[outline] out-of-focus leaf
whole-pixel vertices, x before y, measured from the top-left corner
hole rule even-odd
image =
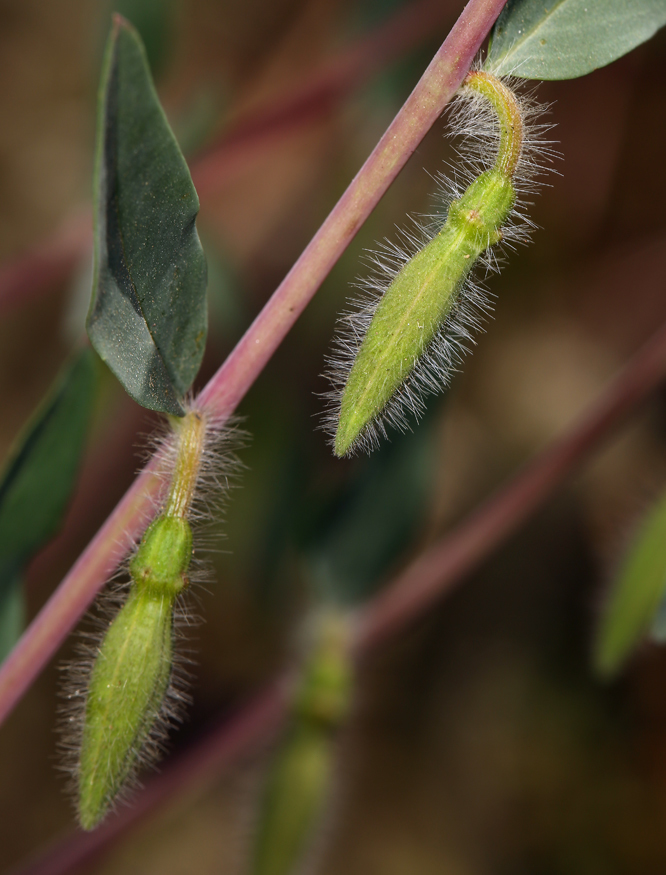
[[[172,121],[172,128],[182,152],[187,155],[202,149],[204,145],[219,128],[220,119],[224,117],[228,102],[224,97],[218,93],[218,89],[206,84],[202,84],[198,91],[190,96],[187,104]]]
[[[181,399],[193,382],[203,356],[207,327],[205,257],[194,225],[200,204],[186,164],[159,103],[138,35],[122,17],[115,16],[103,67],[98,124],[95,182],[95,263],[92,300],[86,325],[94,347],[136,401],[147,408],[182,416]]]
[[[633,649],[647,633],[656,615],[666,590],[666,493],[644,520],[637,537],[628,553],[613,587],[602,616],[595,643],[594,661],[597,672],[603,676],[612,676],[620,669]]]
[[[576,78],[611,63],[650,38],[658,29],[666,24],[666,2],[662,0],[509,0],[494,26],[486,66],[496,74],[512,74],[523,78],[551,80]]]
[[[15,577],[0,595],[0,664],[13,649],[25,626],[25,612],[24,597],[20,577]]]
[[[0,476],[0,601],[5,601],[24,565],[37,550],[57,531],[73,489],[88,428],[97,380],[97,365],[93,351],[87,347],[68,365],[19,438]]]
[[[306,550],[308,568],[316,584],[328,598],[343,604],[354,604],[368,597],[392,564],[411,542],[422,522],[427,501],[431,493],[435,417],[430,411],[426,421],[422,421],[414,431],[397,437],[370,458],[361,468],[359,474],[329,510],[325,518],[318,521]]]

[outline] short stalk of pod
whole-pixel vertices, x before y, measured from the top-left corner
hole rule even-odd
[[[348,647],[348,629],[344,618],[328,615],[320,625],[318,639],[304,666],[287,725],[275,754],[265,785],[253,847],[251,875],[289,875],[295,871],[309,848],[315,843],[332,787],[337,757],[337,736],[349,713],[352,685],[352,676]]]
[[[161,516],[151,524],[130,564],[132,583],[129,597],[111,624],[101,644],[92,672],[86,702],[78,778],[78,819],[84,829],[92,829],[100,822],[131,778],[162,718],[172,672],[173,654],[173,612],[177,597],[186,583],[186,572],[191,559],[192,537],[189,523],[181,517]]]

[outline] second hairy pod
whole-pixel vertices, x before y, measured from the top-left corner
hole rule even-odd
[[[165,499],[155,520],[148,526],[128,563],[130,580],[128,596],[97,643],[94,654],[85,653],[82,664],[73,663],[66,692],[70,708],[65,711],[63,748],[69,757],[75,777],[79,823],[85,830],[94,828],[130,786],[138,767],[153,761],[186,696],[177,684],[179,673],[174,671],[175,621],[181,611],[180,597],[187,585],[193,551],[193,537],[190,518],[199,516],[192,510],[202,478],[219,484],[219,471],[210,467],[221,459],[209,448],[213,428],[203,413],[193,408],[184,417],[171,419],[171,431],[160,447],[162,474],[168,485]]]

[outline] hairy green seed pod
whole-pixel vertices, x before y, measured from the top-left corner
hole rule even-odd
[[[379,415],[395,392],[403,383],[434,338],[440,326],[456,303],[458,292],[480,255],[500,238],[499,229],[513,208],[514,194],[512,182],[497,171],[489,171],[475,181],[460,200],[451,204],[445,225],[435,238],[401,269],[379,304],[350,374],[342,399],[340,420],[335,439],[335,454],[341,457],[347,453],[365,427]]]
[[[81,753],[79,779],[79,819],[83,829],[91,829],[99,823],[133,771],[137,759],[160,712],[170,679],[172,659],[172,600],[147,588],[142,591],[134,590],[109,629],[95,664],[88,695]]]
[[[335,770],[338,731],[344,722],[350,707],[352,676],[347,644],[348,630],[345,618],[328,616],[321,623],[319,638],[305,666],[300,684],[294,699],[290,720],[274,759],[265,788],[254,846],[252,875],[288,875],[293,872],[316,837],[321,817],[327,803]]]
[[[502,228],[508,220],[516,202],[515,173],[521,158],[524,133],[521,112],[515,96],[504,84],[488,73],[478,71],[469,74],[464,85],[477,96],[481,95],[492,109],[499,141],[494,165],[475,179],[462,194],[451,202],[445,222],[436,235],[395,273],[377,304],[364,307],[359,314],[358,323],[370,319],[346,378],[338,410],[333,451],[341,458],[365,443],[366,449],[376,443],[377,431],[384,433],[382,418],[402,424],[402,407],[419,412],[421,403],[414,391],[413,374],[437,341],[443,326],[455,312],[471,272],[487,250],[502,239]],[[431,392],[436,381],[430,373],[420,383]],[[335,367],[345,371],[345,362],[333,361],[332,379],[339,380]],[[356,344],[353,336],[341,343],[342,348]],[[455,358],[455,354],[442,355],[436,351],[434,358]],[[404,397],[395,399],[404,390]]]
[[[177,435],[165,454],[173,471],[164,510],[149,526],[129,564],[131,583],[129,597],[109,627],[100,645],[89,679],[77,774],[79,820],[83,829],[92,829],[100,822],[131,778],[139,761],[149,758],[159,740],[173,668],[173,615],[178,596],[187,584],[187,575],[192,555],[192,532],[187,516],[191,508],[205,444],[205,419],[198,411],[192,411],[173,424]]]

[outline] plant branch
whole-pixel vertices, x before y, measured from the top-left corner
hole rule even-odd
[[[223,418],[231,414],[320,286],[357,232],[457,90],[492,24],[504,5],[503,0],[470,0],[454,27],[413,91],[365,163],[316,234],[242,339],[200,395],[200,402]]]
[[[504,3],[504,0],[470,0],[453,28],[399,113],[309,245],[220,369],[199,395],[199,404],[221,419],[230,416],[356,233],[456,91]],[[138,538],[154,511],[154,498],[159,486],[154,460],[137,479],[19,641],[0,669],[0,718],[2,722],[78,621],[127,551],[127,545]]]
[[[666,323],[640,350],[569,432],[551,445],[453,531],[422,554],[356,616],[355,653],[363,659],[448,594],[504,540],[523,523],[584,460],[601,445],[632,411],[654,391],[666,377]],[[65,875],[103,851],[116,838],[145,819],[147,814],[167,802],[170,795],[199,783],[257,747],[278,727],[286,706],[284,677],[247,707],[240,710],[189,751],[164,766],[162,774],[152,780],[144,792],[138,794],[133,806],[112,817],[107,825],[90,834],[76,833],[45,853],[40,860],[20,871],[20,875]]]

